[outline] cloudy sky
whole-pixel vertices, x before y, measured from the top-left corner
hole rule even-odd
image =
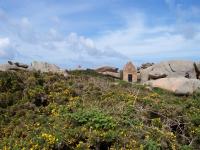
[[[28,63],[34,60],[51,62],[66,68],[74,68],[80,65],[84,67],[96,67],[102,65],[109,65],[121,67],[130,60],[138,65],[145,62],[158,62],[162,60],[181,59],[200,60],[200,0],[98,0],[7,0],[0,0],[0,63],[4,63],[8,60],[13,60]]]

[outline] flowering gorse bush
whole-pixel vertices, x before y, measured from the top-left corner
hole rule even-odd
[[[0,149],[7,150],[68,150],[72,149],[85,150],[90,149],[109,150],[126,150],[160,150],[164,149],[175,150],[193,150],[200,149],[200,94],[196,92],[193,96],[183,97],[178,97],[166,91],[158,89],[149,90],[142,85],[130,84],[120,80],[101,75],[91,70],[86,71],[74,71],[70,72],[70,76],[67,78],[61,75],[51,73],[29,72],[24,71],[0,72]]]

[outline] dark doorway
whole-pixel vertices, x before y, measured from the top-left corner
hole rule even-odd
[[[132,74],[128,74],[128,82],[132,82]]]

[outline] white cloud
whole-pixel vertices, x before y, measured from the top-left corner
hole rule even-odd
[[[79,35],[75,33],[71,33],[68,35],[63,35],[59,33],[56,29],[50,27],[49,32],[42,34],[37,33],[39,32],[33,32],[30,30],[26,30],[26,32],[21,32],[19,29],[20,35],[16,37],[13,45],[17,45],[15,49],[18,53],[17,57],[15,57],[18,61],[29,62],[35,60],[47,61],[52,63],[61,64],[66,64],[71,67],[75,67],[81,62],[85,63],[86,67],[91,67],[95,65],[93,64],[99,65],[106,62],[113,64],[120,60],[124,58],[124,56],[112,49],[101,49],[97,48],[93,40]],[[35,36],[38,39],[34,39]],[[115,59],[111,62],[110,60],[113,60],[111,59]]]
[[[176,25],[176,32],[178,32],[180,33],[186,38],[192,39],[193,38],[196,36],[196,33],[200,32],[199,21],[200,7],[197,5],[190,5],[186,7],[186,6],[182,4],[182,1],[174,0],[165,0],[166,4],[168,5],[169,9],[173,15],[175,17],[176,21],[174,25]]]
[[[0,38],[0,62],[4,61],[5,60],[9,60],[14,58],[16,51],[14,51],[10,42],[10,39],[8,38]]]
[[[113,9],[113,16],[120,20],[119,22],[119,26],[113,27],[115,23],[112,22],[109,28],[105,28],[110,30],[104,30],[104,26],[109,26],[109,24],[104,24],[106,19],[103,17],[99,19],[93,18],[95,15],[90,15],[82,18],[82,13],[89,12],[99,6],[95,5],[92,3],[79,3],[75,5],[76,2],[66,6],[66,5],[61,6],[59,3],[48,5],[50,7],[44,7],[44,2],[38,3],[30,12],[28,9],[27,13],[43,8],[44,13],[26,14],[26,16],[11,16],[0,10],[0,19],[4,20],[0,23],[0,28],[2,26],[0,33],[1,36],[10,37],[8,38],[0,38],[0,59],[14,58],[25,62],[29,62],[33,60],[40,60],[60,64],[66,64],[66,66],[75,66],[78,64],[83,63],[87,66],[94,66],[106,64],[107,65],[119,65],[121,61],[134,60],[141,62],[148,61],[148,58],[154,58],[153,61],[158,59],[167,58],[185,57],[194,55],[198,56],[200,47],[199,45],[200,39],[200,23],[190,19],[199,17],[200,9],[196,6],[192,6],[185,8],[175,0],[165,0],[170,9],[173,16],[165,16],[163,17],[165,21],[172,18],[177,21],[168,22],[162,25],[157,22],[155,22],[149,25],[149,18],[157,20],[158,18],[149,17],[149,14],[145,14],[135,9],[130,11],[118,10],[116,15]],[[77,33],[84,33],[83,29],[90,31],[90,28],[95,26],[103,27],[98,30],[89,32],[92,37],[81,36]],[[76,31],[73,33],[69,33],[72,31]],[[97,33],[95,38],[95,32]]]
[[[95,43],[97,43],[97,47],[103,47],[108,46],[113,48],[117,51],[125,55],[133,60],[139,58],[143,59],[143,63],[146,59],[154,57],[155,62],[157,58],[164,58],[168,56],[175,59],[182,56],[182,54],[186,57],[188,52],[188,57],[195,53],[199,54],[200,45],[198,44],[200,41],[200,37],[197,35],[200,35],[200,31],[199,29],[200,23],[196,24],[197,28],[195,28],[191,25],[184,26],[180,26],[176,24],[166,25],[161,25],[157,24],[150,26],[145,22],[148,22],[147,17],[140,15],[140,17],[132,16],[128,17],[133,19],[127,19],[127,25],[123,28],[118,30],[105,32],[102,36],[95,39]]]
[[[10,43],[10,42],[9,38],[0,38],[0,48],[3,48],[9,45]]]
[[[55,28],[51,28],[46,32],[40,33],[40,30],[34,30],[30,21],[29,18],[21,18],[18,23],[24,26],[21,28],[22,26],[16,26],[16,35],[12,37],[12,45],[11,47],[10,39],[6,38],[0,40],[0,45],[7,45],[6,51],[1,49],[0,55],[5,58],[13,58],[15,55],[15,59],[25,62],[29,62],[33,60],[38,60],[47,61],[52,63],[63,64],[73,67],[83,63],[88,67],[102,65],[102,64],[113,65],[123,63],[129,60],[136,60],[136,63],[144,62],[148,60],[148,58],[161,58],[169,56],[169,58],[174,56],[174,58],[182,53],[186,57],[189,49],[191,54],[197,53],[197,48],[200,48],[199,44],[200,40],[200,32],[194,32],[195,36],[192,35],[193,39],[187,38],[182,33],[192,29],[182,30],[177,24],[167,25],[155,25],[150,27],[145,23],[148,21],[146,16],[141,13],[136,13],[133,15],[124,17],[126,23],[123,28],[116,30],[106,31],[96,38],[93,39],[82,36],[75,33],[71,33],[67,35],[64,35]],[[184,34],[193,34],[191,32]]]

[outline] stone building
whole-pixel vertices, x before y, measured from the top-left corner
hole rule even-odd
[[[129,62],[124,66],[123,71],[123,79],[124,81],[133,82],[137,82],[137,71],[136,67],[131,63],[133,62]]]

